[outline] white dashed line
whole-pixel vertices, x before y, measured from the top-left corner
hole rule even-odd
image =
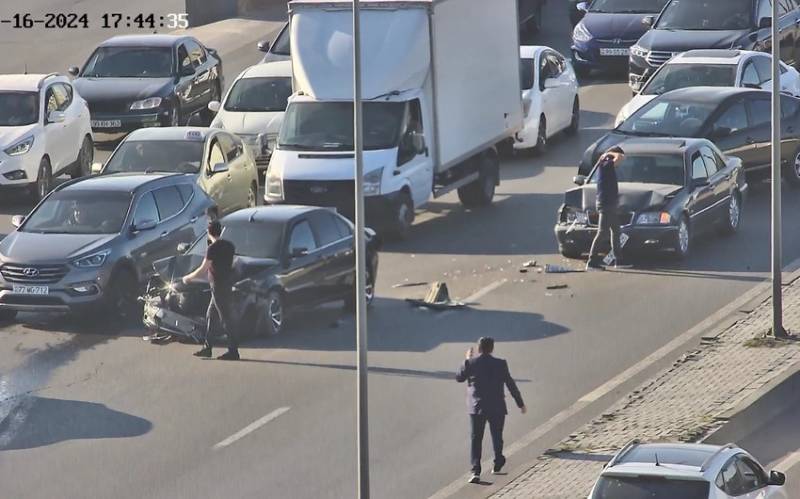
[[[238,432],[213,446],[213,449],[220,449],[228,446],[244,437],[290,410],[290,407],[283,407],[273,411],[252,423]]]

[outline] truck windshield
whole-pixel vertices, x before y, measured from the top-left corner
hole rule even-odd
[[[744,30],[750,28],[754,14],[753,0],[672,0],[667,6],[660,17],[655,27],[659,29],[674,30]]]
[[[288,105],[279,136],[279,147],[288,150],[340,151],[353,151],[353,102],[298,102]],[[398,145],[406,104],[401,102],[365,102],[363,106],[364,132],[364,150],[392,149]]]
[[[709,483],[704,481],[696,481],[672,479],[666,479],[659,477],[600,477],[591,499],[707,499],[709,492]]]

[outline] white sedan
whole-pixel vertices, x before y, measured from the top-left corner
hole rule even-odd
[[[255,65],[246,69],[238,76],[225,96],[222,103],[216,101],[209,103],[209,109],[217,114],[211,124],[211,128],[222,128],[239,136],[247,144],[256,160],[259,170],[266,170],[273,147],[286,109],[288,97],[292,94],[292,70],[291,61],[275,61]]]
[[[528,150],[534,148],[539,154],[546,150],[549,139],[559,132],[565,131],[569,134],[576,133],[579,126],[580,110],[577,79],[571,63],[562,55],[553,49],[542,46],[521,46],[520,50],[522,86],[522,96],[524,108],[524,128],[515,137],[514,150]]]
[[[616,127],[636,111],[659,95],[675,89],[698,86],[744,87],[770,90],[772,78],[771,68],[772,62],[771,55],[762,52],[721,49],[690,50],[679,54],[660,67],[642,87],[638,94],[619,111],[615,124]],[[800,97],[800,73],[792,67],[780,61],[781,70],[781,91],[796,96]]]

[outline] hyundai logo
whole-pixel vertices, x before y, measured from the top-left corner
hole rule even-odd
[[[38,277],[40,273],[39,270],[40,269],[29,267],[28,268],[24,268],[22,272],[26,277]]]
[[[614,39],[613,42],[616,45],[620,45],[622,43],[622,39],[618,38],[616,39]]]
[[[313,186],[310,188],[310,192],[314,194],[322,194],[327,192],[328,188],[324,186]]]

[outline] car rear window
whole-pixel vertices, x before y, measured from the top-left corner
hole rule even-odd
[[[661,477],[609,477],[600,478],[590,499],[708,499],[710,484],[704,481],[669,479]]]

